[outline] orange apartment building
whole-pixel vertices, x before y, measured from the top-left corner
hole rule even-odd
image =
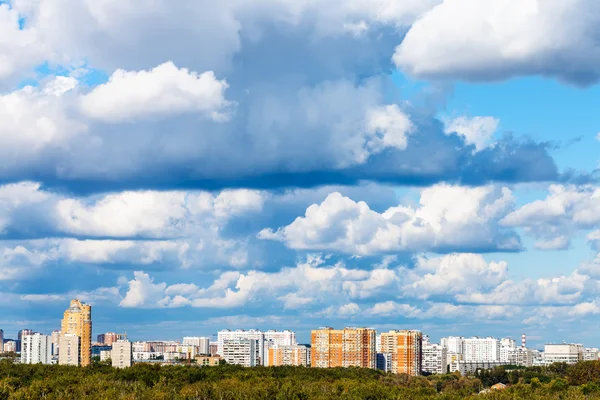
[[[65,311],[61,326],[61,336],[74,335],[79,337],[79,361],[81,366],[88,366],[91,362],[91,343],[92,331],[91,308],[89,304],[83,303],[76,299],[70,301],[70,307]]]
[[[270,366],[310,366],[310,355],[311,349],[307,346],[303,345],[283,346],[275,345],[269,348],[265,365]]]
[[[324,368],[345,367],[351,367],[376,368],[376,333],[374,329],[348,327],[341,330],[336,330],[330,327],[326,327],[311,331],[311,336],[312,358],[311,363],[312,367]]]
[[[391,354],[392,360],[392,365],[391,372],[398,374],[406,374],[416,376],[421,374],[422,364],[422,334],[420,331],[408,330],[391,330],[393,331],[381,334],[381,352]]]

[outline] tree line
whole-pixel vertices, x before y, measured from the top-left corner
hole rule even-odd
[[[247,368],[231,365],[223,365],[212,367],[184,366],[163,366],[139,363],[128,369],[115,369],[105,363],[95,363],[85,368],[55,365],[22,365],[6,359],[0,361],[0,400],[27,399],[111,399],[240,400],[300,400],[317,399],[370,400],[399,399],[403,400],[434,399],[450,400],[475,398],[498,399],[600,399],[600,361],[581,362],[575,365],[555,364],[545,367],[500,367],[471,375],[447,374],[414,377],[386,373],[376,370],[356,368],[321,369],[298,367],[259,367]],[[497,383],[507,384],[506,390],[481,392]]]

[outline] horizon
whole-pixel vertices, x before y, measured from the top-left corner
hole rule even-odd
[[[85,2],[74,0],[0,0],[0,299],[0,329],[12,334],[26,328],[41,332],[56,330],[71,297],[92,304],[93,334],[127,331],[129,337],[149,339],[212,335],[220,329],[291,329],[306,343],[310,330],[320,326],[374,326],[378,330],[417,329],[437,340],[446,336],[518,337],[525,332],[531,345],[565,341],[600,348],[595,332],[600,329],[600,71],[596,4],[588,0],[510,2],[506,0],[358,0],[352,1],[228,0],[190,3],[156,0],[143,9],[133,0]]]

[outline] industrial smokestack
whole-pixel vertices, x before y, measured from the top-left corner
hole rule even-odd
[[[525,348],[526,348],[526,335],[524,332],[522,335],[522,347]]]

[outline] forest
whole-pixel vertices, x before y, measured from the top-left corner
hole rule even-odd
[[[115,369],[105,363],[95,363],[85,368],[54,365],[22,365],[6,359],[0,361],[0,399],[151,399],[254,400],[363,399],[368,400],[391,399],[535,399],[600,399],[600,361],[581,362],[575,365],[555,364],[545,367],[502,367],[464,377],[457,374],[436,375],[413,377],[389,374],[376,370],[353,368],[322,369],[298,367],[261,367],[247,368],[230,365],[210,367],[186,366],[163,366],[147,364],[138,364],[126,369]],[[505,390],[488,390],[496,382],[508,385]]]

